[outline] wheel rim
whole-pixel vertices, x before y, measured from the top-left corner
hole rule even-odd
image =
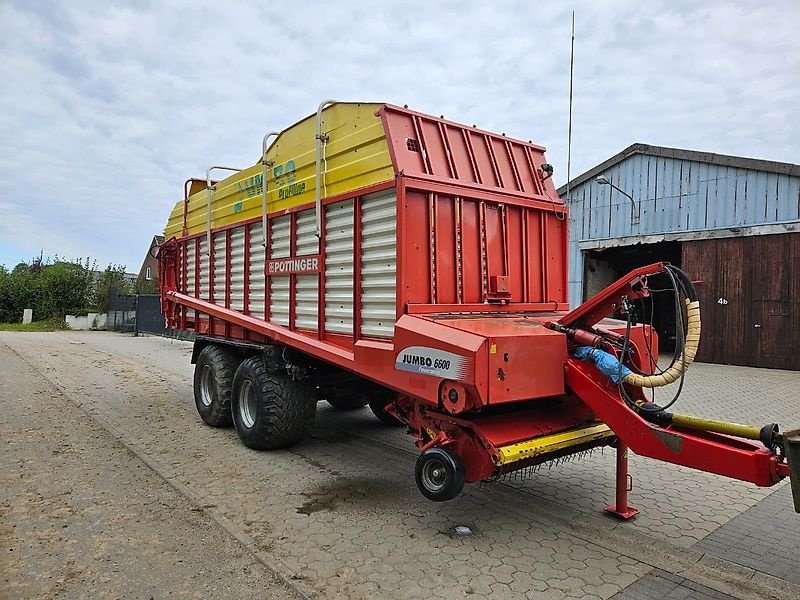
[[[437,492],[441,490],[445,487],[448,478],[447,473],[447,469],[443,461],[437,458],[432,458],[425,462],[421,471],[421,480],[425,488],[432,492]]]
[[[252,428],[255,423],[256,417],[257,405],[255,393],[252,383],[248,380],[243,380],[239,394],[239,414],[243,425],[247,428]]]
[[[209,365],[204,365],[201,373],[200,390],[200,399],[203,406],[208,407],[212,404],[213,398],[213,389],[214,385],[213,372]]]

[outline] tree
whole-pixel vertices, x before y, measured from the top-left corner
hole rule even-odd
[[[109,264],[105,270],[100,276],[97,281],[95,293],[95,306],[99,312],[108,312],[110,299],[114,293],[122,295],[132,293],[131,284],[125,277],[126,267],[123,265],[117,265]]]
[[[44,267],[38,277],[38,284],[37,289],[39,304],[39,316],[44,318],[57,317],[61,318],[70,313],[81,312],[87,308],[92,289],[92,277],[87,263],[59,261]]]

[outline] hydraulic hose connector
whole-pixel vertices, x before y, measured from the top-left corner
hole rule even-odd
[[[701,328],[700,307],[699,301],[686,298],[685,302],[687,311],[687,332],[683,350],[672,366],[661,374],[645,376],[634,373],[626,375],[623,379],[623,383],[639,387],[652,388],[665,386],[681,378],[685,372],[695,359],[700,339]]]

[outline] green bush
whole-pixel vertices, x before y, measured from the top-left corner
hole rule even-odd
[[[94,270],[95,264],[88,259],[69,261],[57,258],[46,262],[39,258],[32,261],[20,263],[10,271],[0,264],[0,322],[14,323],[21,321],[24,309],[32,308],[35,320],[62,319],[67,314],[84,314],[89,311],[107,312],[112,287],[120,294],[131,293],[130,284],[124,279],[125,267],[118,265],[110,265],[98,277]]]

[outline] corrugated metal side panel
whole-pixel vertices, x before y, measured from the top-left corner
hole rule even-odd
[[[264,310],[265,306],[265,249],[263,245],[263,228],[261,222],[250,224],[250,261],[248,295],[248,314],[263,319],[265,314]]]
[[[186,261],[186,294],[190,296],[195,296],[196,292],[196,279],[195,275],[196,261],[196,246],[194,240],[189,240],[187,244]],[[187,318],[193,319],[195,314],[193,309],[186,309],[186,314]]]
[[[289,323],[289,302],[290,276],[274,276],[269,278],[270,284],[270,322],[288,327]]]
[[[317,330],[318,326],[318,300],[319,276],[316,274],[309,274],[305,275],[297,275],[295,286],[295,327],[300,329]]]
[[[318,330],[319,278],[318,274],[308,274],[306,275],[297,275],[295,281],[295,326],[301,329]],[[319,239],[316,235],[316,229],[315,214],[313,210],[298,212],[296,218],[296,235],[295,254],[299,256],[317,254],[319,250]]]
[[[393,336],[396,313],[396,201],[394,189],[362,198],[361,210],[361,336],[388,338]]]
[[[319,253],[319,239],[316,235],[316,226],[315,213],[312,209],[307,211],[298,212],[296,216],[296,240],[295,251],[296,255],[312,255]]]
[[[200,298],[208,301],[210,288],[209,284],[210,278],[208,245],[205,235],[200,240],[199,246],[200,258],[200,263],[199,267],[200,275]]]
[[[288,327],[289,323],[290,276],[273,276],[269,278],[270,292],[270,322]],[[270,258],[282,258],[290,256],[291,220],[290,214],[271,220],[270,243]]]
[[[353,271],[354,233],[354,202],[353,199],[328,205],[325,212],[325,234],[326,238],[325,257],[325,331],[346,334],[353,334]]]
[[[270,258],[285,258],[290,256],[290,249],[291,219],[291,215],[286,215],[270,220],[270,236],[269,240],[270,246]]]
[[[222,231],[215,234],[213,238],[214,248],[214,303],[221,306],[225,305],[225,293],[227,266],[226,263],[226,248],[227,250],[226,232]]]
[[[632,195],[640,209],[640,223],[631,223],[631,200],[608,185],[599,185],[594,180],[585,182],[569,191],[569,199],[573,212],[586,216],[589,225],[573,231],[573,239],[587,240],[758,225],[796,220],[800,219],[798,196],[800,192],[800,178],[778,174],[700,162],[637,154],[615,165],[602,173],[610,182]]]
[[[243,311],[244,307],[245,262],[244,258],[245,256],[244,247],[245,235],[244,226],[234,228],[231,232],[231,264],[230,287],[230,308],[237,311]]]

